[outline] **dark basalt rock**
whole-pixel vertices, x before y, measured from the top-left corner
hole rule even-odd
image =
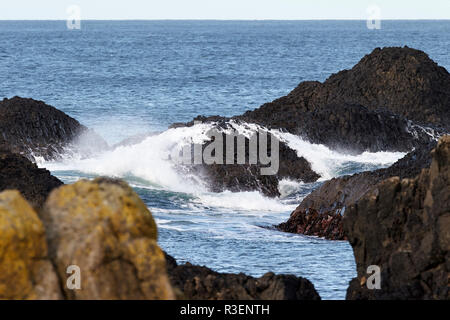
[[[238,274],[231,274],[215,272],[208,268],[189,264],[177,265],[175,259],[166,254],[166,259],[169,278],[173,287],[178,290],[181,298],[189,300],[320,300],[320,297],[311,282],[304,278],[298,277],[291,275],[276,275],[272,273],[267,273],[259,278],[253,278],[242,273]]]
[[[422,150],[439,136],[450,130],[450,74],[430,59],[423,51],[405,48],[378,48],[364,58],[350,70],[345,70],[331,76],[323,83],[312,81],[303,82],[288,95],[242,115],[229,118],[218,116],[199,116],[187,124],[177,123],[170,127],[191,126],[195,121],[215,123],[221,127],[226,127],[231,120],[241,122],[255,123],[267,128],[283,130],[299,136],[313,143],[323,144],[335,150],[356,154],[366,151],[397,151],[408,152],[414,148]],[[204,166],[203,171],[214,191],[229,189],[234,191],[251,190],[261,190],[265,195],[279,196],[277,189],[279,178],[284,177],[310,182],[317,180],[306,160],[302,158],[295,159],[287,146],[280,153],[280,174],[275,177],[262,177],[257,175],[257,168],[225,165]],[[327,214],[325,208],[339,209],[359,198],[373,185],[396,172],[378,171],[374,173],[362,174],[352,178],[333,179],[323,187],[321,193],[330,193],[320,205],[308,206],[296,211],[305,213],[308,208],[316,209],[321,214]],[[289,163],[289,169],[283,174],[282,166]],[[405,173],[408,166],[405,161]],[[314,197],[313,193],[308,201]]]
[[[395,176],[402,178],[411,178],[419,174],[422,168],[430,167],[431,159],[430,151],[437,144],[434,142],[423,146],[408,154],[403,158],[399,160],[391,166],[387,168],[364,172],[332,179],[324,183],[307,196],[301,203],[292,213],[288,221],[277,226],[278,229],[282,231],[324,237],[331,240],[344,240],[346,239],[342,226],[343,221],[342,217],[345,213],[349,205],[355,203],[378,183],[385,179]],[[310,213],[315,213],[309,218]]]
[[[345,70],[331,76],[323,83],[317,82],[302,82],[299,86],[286,96],[264,105],[237,118],[245,121],[258,123],[271,128],[281,128],[305,138],[314,143],[324,144],[334,149],[357,153],[365,151],[408,151],[421,144],[431,141],[432,137],[426,133],[444,132],[450,130],[450,74],[430,59],[424,52],[405,47],[377,49],[365,57],[350,70]],[[426,130],[416,124],[431,128]]]
[[[309,162],[300,156],[284,142],[272,135],[267,134],[267,155],[272,156],[271,143],[271,139],[277,139],[279,147],[279,164],[278,171],[273,174],[267,175],[261,175],[261,169],[271,166],[260,163],[259,158],[256,164],[249,163],[250,149],[250,139],[241,135],[245,142],[245,164],[238,164],[237,141],[236,137],[234,141],[235,146],[234,151],[233,164],[226,164],[227,140],[228,133],[221,133],[223,144],[223,164],[201,164],[185,166],[185,169],[194,173],[205,181],[212,192],[220,192],[227,190],[234,192],[247,191],[253,191],[257,190],[270,197],[275,197],[280,195],[278,188],[279,180],[287,178],[305,182],[315,182],[320,176],[312,170]],[[214,117],[216,130],[225,129],[230,129],[229,123]],[[214,142],[213,138],[201,146],[204,151],[210,144]],[[258,139],[257,150],[259,151],[261,141]],[[190,153],[193,155],[193,148]],[[255,136],[259,137],[258,132]]]
[[[22,194],[30,203],[34,207],[38,209],[41,208],[49,193],[55,188],[63,184],[60,180],[50,174],[48,170],[39,168],[33,163],[21,155],[12,153],[3,147],[0,147],[0,191],[8,189],[14,189],[19,190]]]
[[[302,234],[312,236],[323,237],[330,240],[346,240],[343,230],[342,222],[343,216],[342,210],[331,211],[327,211],[323,213],[319,212],[315,209],[299,210],[296,209],[291,215],[290,219],[288,221],[277,226],[277,229],[286,232]]]
[[[439,140],[438,144],[432,153],[432,162],[429,169],[425,169],[413,179],[390,178],[381,182],[356,203],[350,206],[344,219],[344,229],[353,248],[357,266],[358,277],[352,280],[347,291],[347,299],[450,299],[449,281],[450,217],[450,136],[445,136]],[[368,289],[366,285],[368,280],[367,267],[371,265],[378,265],[381,270],[381,289]]]
[[[33,161],[35,156],[42,157],[47,160],[57,158],[66,148],[71,146],[80,148],[83,153],[88,153],[107,148],[107,144],[101,137],[61,111],[40,101],[17,97],[9,99],[3,99],[0,103],[0,144],[7,145],[12,152],[19,153]]]

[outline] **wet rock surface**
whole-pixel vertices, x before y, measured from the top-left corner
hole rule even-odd
[[[218,137],[222,141],[219,143],[222,156],[217,158],[221,163],[215,162],[211,164],[204,162],[200,164],[194,164],[194,147],[191,147],[191,165],[184,166],[184,170],[191,172],[205,180],[208,188],[213,192],[220,192],[227,190],[234,192],[245,191],[259,191],[265,195],[271,197],[281,196],[278,188],[280,179],[288,179],[306,182],[314,182],[321,178],[319,174],[312,170],[311,165],[304,157],[298,156],[296,151],[290,147],[286,142],[263,128],[251,126],[242,121],[216,116],[208,117],[198,116],[192,122],[172,124],[171,128],[188,127],[198,123],[208,123],[211,127],[207,134],[212,137],[201,145],[202,154],[208,148],[212,147]],[[238,146],[240,137],[245,151],[241,152],[244,160],[239,162],[239,155]],[[263,174],[263,170],[273,168],[273,172]],[[277,153],[272,153],[272,142],[277,149]],[[267,157],[268,164],[261,161],[262,157]],[[251,154],[256,158],[254,162],[250,162]],[[231,163],[227,162],[228,153],[231,157]],[[252,138],[255,143],[252,150]],[[239,130],[246,130],[245,134]],[[265,136],[265,141],[260,137]]]
[[[256,124],[269,129],[277,129],[294,134],[313,143],[322,144],[334,150],[352,154],[358,154],[363,152],[396,151],[408,152],[414,149],[422,149],[450,130],[450,75],[445,68],[439,66],[433,61],[424,52],[406,47],[390,47],[382,49],[378,48],[364,57],[351,70],[344,70],[330,76],[325,82],[309,81],[303,82],[286,96],[238,116],[229,118],[218,116],[198,116],[191,122],[174,124],[170,127],[192,126],[195,122],[214,123],[221,128],[232,122]],[[281,141],[280,167],[297,168],[269,178],[258,175],[258,166],[223,165],[203,166],[204,176],[215,191],[229,190],[236,191],[258,190],[269,196],[279,196],[277,180],[287,177],[294,180],[309,182],[317,180],[304,158],[292,156],[295,151]],[[358,182],[356,189],[357,198],[362,195],[359,191],[367,191],[366,185],[374,184],[387,176],[367,175],[367,180],[362,176],[352,179]],[[304,173],[298,175],[298,170]]]
[[[311,282],[303,278],[290,275],[276,275],[272,273],[267,273],[259,278],[255,278],[242,274],[235,274],[219,273],[205,267],[192,265],[188,263],[183,265],[177,265],[175,259],[166,254],[169,278],[172,284],[179,292],[180,298],[191,300],[321,300],[319,296]]]
[[[342,217],[346,214],[346,210],[348,206],[356,202],[365,194],[376,186],[376,184],[387,178],[397,176],[401,178],[411,178],[419,174],[422,168],[429,167],[431,160],[431,156],[430,152],[437,143],[430,143],[411,152],[388,168],[381,169],[359,173],[352,175],[334,178],[325,182],[318,188],[309,194],[292,213],[288,221],[277,226],[279,230],[287,232],[318,236],[333,240],[345,240],[346,238],[342,228],[343,221]]]
[[[343,218],[343,210],[320,212],[313,209],[300,210],[296,209],[291,215],[288,221],[277,226],[277,229],[286,232],[302,234],[310,236],[324,237],[324,238],[332,240],[346,240],[346,236],[344,235],[342,222]]]
[[[33,161],[35,157],[42,157],[47,160],[54,159],[61,155],[68,148],[77,148],[81,151],[86,154],[103,149],[108,147],[105,141],[99,136],[63,112],[40,101],[25,98],[16,97],[9,99],[5,98],[0,103],[0,145],[6,145],[12,152],[21,154]]]
[[[220,192],[227,190],[234,192],[247,191],[253,191],[257,190],[267,196],[272,197],[280,196],[279,187],[279,180],[286,178],[306,182],[314,182],[321,176],[313,171],[310,164],[305,158],[301,157],[284,142],[272,135],[267,134],[267,152],[263,152],[271,158],[271,164],[261,163],[260,156],[255,164],[250,163],[250,139],[242,135],[242,137],[245,141],[245,149],[244,156],[246,161],[242,164],[238,164],[238,154],[236,146],[232,155],[232,164],[227,164],[226,154],[228,145],[227,138],[228,134],[222,133],[223,149],[223,155],[222,164],[206,164],[192,165],[189,169],[205,181],[210,190],[214,192]],[[278,148],[277,158],[272,158],[271,139],[277,140]],[[259,153],[262,144],[258,137],[257,149],[254,153]],[[213,143],[213,140],[202,145],[203,150]],[[275,171],[264,174],[262,170],[269,170],[271,167]],[[235,145],[237,144],[237,140],[235,140]]]
[[[60,180],[50,174],[48,170],[39,168],[33,163],[22,155],[12,153],[7,149],[2,149],[0,146],[0,191],[11,189],[15,189],[21,192],[21,193],[29,202],[34,208],[41,208],[50,192],[55,188],[56,188],[63,184]]]
[[[393,177],[383,181],[356,203],[350,206],[344,219],[344,229],[353,248],[357,265],[358,277],[352,280],[347,291],[347,299],[450,299],[449,283],[450,213],[450,136],[442,137],[433,152],[431,166],[412,179],[404,179]],[[369,265],[378,265],[381,270],[380,290],[369,290],[366,284],[369,276],[366,270]]]

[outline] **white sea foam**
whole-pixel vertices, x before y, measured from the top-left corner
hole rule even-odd
[[[304,184],[303,182],[289,179],[281,179],[283,180],[279,181],[279,185],[278,189],[280,193],[280,197],[281,199],[285,198],[294,193],[298,191]]]
[[[288,133],[272,130],[271,132],[281,140],[286,142],[288,146],[296,151],[298,156],[302,156],[311,163],[312,169],[321,175],[320,181],[331,179],[336,176],[336,173],[343,164],[350,162],[376,165],[379,166],[386,166],[393,163],[399,159],[405,156],[405,153],[399,152],[367,152],[357,155],[344,154],[334,151],[323,145],[310,143],[298,136]]]
[[[254,132],[261,130],[270,132],[281,141],[285,142],[288,146],[297,152],[297,155],[305,158],[311,163],[312,169],[321,175],[321,180],[327,180],[335,177],[338,170],[344,163],[352,162],[366,164],[370,164],[378,166],[386,166],[391,164],[406,155],[402,152],[367,152],[357,155],[346,154],[334,151],[324,145],[311,143],[296,135],[278,130],[269,130],[255,124],[243,123],[237,123],[231,120],[230,124],[233,129],[244,136],[248,137]]]
[[[295,206],[284,204],[276,199],[273,199],[265,197],[260,193],[255,191],[253,192],[235,192],[226,191],[219,193],[209,193],[199,194],[194,202],[206,206],[217,207],[227,209],[242,210],[254,212],[268,212],[273,211],[277,212],[284,211],[288,211],[295,208]]]
[[[120,146],[112,150],[106,151],[90,158],[84,158],[71,154],[56,162],[46,162],[40,158],[37,162],[39,166],[45,167],[52,171],[69,170],[91,175],[102,175],[125,178],[134,177],[139,179],[139,186],[148,184],[149,188],[155,188],[191,194],[195,200],[193,204],[231,209],[277,211],[285,211],[291,208],[277,199],[269,199],[256,192],[244,192],[234,193],[227,191],[218,194],[208,192],[204,182],[197,177],[181,173],[176,167],[175,162],[170,158],[174,151],[181,151],[183,146],[194,143],[202,143],[209,140],[207,133],[212,128],[212,124],[197,124],[191,127],[171,128],[159,134],[153,135],[134,145]],[[336,152],[323,145],[310,143],[297,136],[276,130],[268,130],[294,150],[310,162],[313,170],[321,174],[321,180],[325,180],[335,176],[341,166],[348,162],[363,163],[384,166],[391,164],[404,155],[404,153],[394,152],[363,153],[359,155],[349,155]],[[298,190],[301,185],[299,181],[282,180],[280,184],[281,199]],[[239,124],[231,121],[231,126],[240,133],[249,136],[257,130],[267,130],[254,124]]]

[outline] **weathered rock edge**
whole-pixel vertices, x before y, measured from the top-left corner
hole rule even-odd
[[[355,255],[358,277],[352,280],[347,291],[347,299],[450,299],[449,280],[450,258],[450,136],[444,136],[439,141],[437,147],[433,150],[431,166],[412,179],[404,179],[393,177],[383,181],[354,204],[350,206],[344,219],[344,229]],[[366,283],[368,279],[367,269],[371,264],[381,268],[381,290],[368,290]]]

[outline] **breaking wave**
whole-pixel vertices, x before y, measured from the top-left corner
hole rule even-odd
[[[149,135],[141,141],[131,145],[120,145],[111,150],[103,151],[94,156],[86,158],[68,151],[59,161],[45,161],[41,158],[35,160],[39,165],[53,171],[57,176],[65,172],[70,172],[71,177],[77,174],[81,177],[102,175],[127,179],[129,181],[137,181],[146,188],[167,190],[173,192],[185,193],[194,196],[193,204],[231,209],[238,208],[245,210],[260,210],[277,211],[291,209],[292,204],[285,203],[283,199],[300,190],[304,184],[300,181],[294,181],[286,180],[280,181],[280,199],[269,199],[256,192],[246,192],[234,193],[227,191],[218,194],[209,192],[206,184],[200,178],[185,172],[180,172],[175,163],[171,158],[171,154],[181,151],[184,146],[194,143],[202,143],[209,140],[207,133],[215,125],[210,123],[203,123],[188,127],[172,128],[160,133]],[[252,124],[230,122],[230,126],[242,134],[248,136],[257,130],[264,130],[269,131],[311,163],[312,169],[321,175],[321,180],[326,180],[344,173],[378,168],[388,166],[406,154],[399,152],[381,152],[373,153],[365,152],[359,155],[349,155],[334,151],[323,145],[310,143],[297,136],[276,130],[268,130]]]

